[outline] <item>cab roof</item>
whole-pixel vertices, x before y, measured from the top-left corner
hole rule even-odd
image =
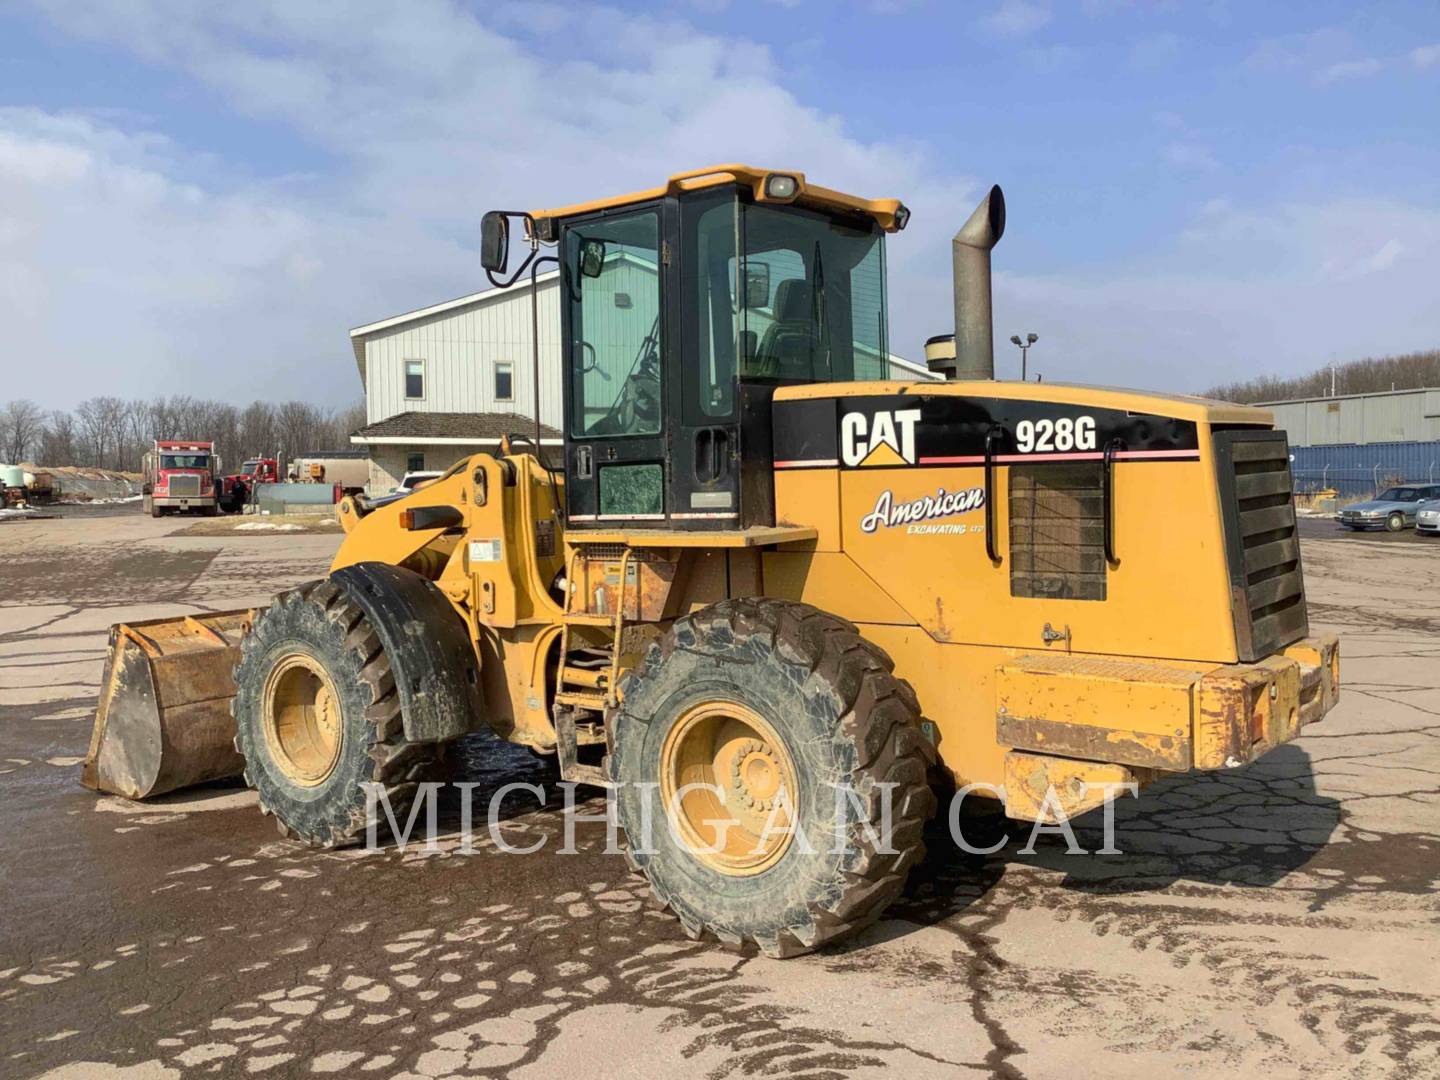
[[[560,208],[537,209],[530,212],[543,238],[554,238],[555,223],[563,219],[685,192],[735,184],[749,186],[757,202],[790,203],[822,209],[839,210],[868,215],[887,233],[903,229],[910,213],[898,199],[868,200],[810,183],[800,171],[763,169],[747,165],[731,163],[695,169],[674,174],[660,187],[580,203]],[[783,198],[769,194],[767,182],[773,177],[794,179],[794,193]]]

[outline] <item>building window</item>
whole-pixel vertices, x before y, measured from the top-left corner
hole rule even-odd
[[[424,397],[424,360],[405,360],[404,365],[405,395],[406,399],[420,399]]]
[[[423,452],[413,452],[406,455],[406,473],[425,471],[425,456]]]
[[[514,401],[513,363],[505,362],[500,362],[495,364],[494,396],[496,401]]]

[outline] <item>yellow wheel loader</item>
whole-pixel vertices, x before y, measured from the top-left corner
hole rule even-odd
[[[995,187],[953,239],[955,330],[926,347],[937,381],[895,380],[889,351],[884,244],[911,216],[899,201],[860,199],[812,184],[803,174],[727,165],[677,175],[653,190],[557,209],[485,215],[481,261],[497,286],[518,282],[545,262],[559,266],[564,399],[564,461],[553,464],[509,439],[498,453],[469,456],[426,487],[394,500],[347,497],[337,510],[347,533],[329,575],[217,627],[117,629],[88,778],[94,787],[120,789],[128,750],[168,760],[143,794],[214,774],[232,735],[248,781],[288,835],[326,846],[357,842],[375,812],[360,784],[380,783],[398,815],[447,742],[482,728],[557,758],[562,778],[613,788],[632,864],[689,930],[785,956],[814,948],[877,919],[919,857],[936,781],[1001,799],[1010,817],[1041,822],[1082,812],[1163,773],[1239,768],[1325,715],[1339,695],[1337,641],[1309,635],[1286,438],[1263,409],[1120,390],[993,380],[989,253],[1004,231],[1004,198]],[[190,738],[189,716],[231,708],[234,728]],[[197,689],[172,677],[183,659]]]

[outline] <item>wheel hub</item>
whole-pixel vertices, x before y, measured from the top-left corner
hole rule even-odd
[[[777,862],[790,845],[798,786],[796,770],[788,750],[771,724],[752,709],[732,701],[713,701],[690,707],[675,723],[661,748],[660,791],[666,816],[694,857],[719,872],[742,877],[761,872]]]
[[[264,734],[273,759],[289,780],[303,786],[316,786],[329,777],[338,762],[343,741],[342,715],[338,695],[328,674],[314,658],[302,653],[293,653],[283,657],[275,664],[267,678],[262,700]]]
[[[731,790],[742,806],[755,810],[768,811],[773,809],[782,784],[782,767],[775,753],[766,742],[750,738],[739,745],[732,758],[731,775]]]

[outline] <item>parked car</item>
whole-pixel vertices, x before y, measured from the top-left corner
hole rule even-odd
[[[399,486],[392,489],[392,494],[408,494],[424,483],[435,479],[443,475],[441,471],[417,471],[405,474]]]
[[[1424,502],[1440,499],[1440,484],[1406,484],[1388,488],[1374,499],[1342,508],[1337,517],[1340,524],[1353,530],[1382,529],[1398,531],[1416,524],[1418,511]]]
[[[1416,528],[1417,534],[1428,535],[1440,535],[1440,498],[1422,504],[1419,508],[1416,515]]]

